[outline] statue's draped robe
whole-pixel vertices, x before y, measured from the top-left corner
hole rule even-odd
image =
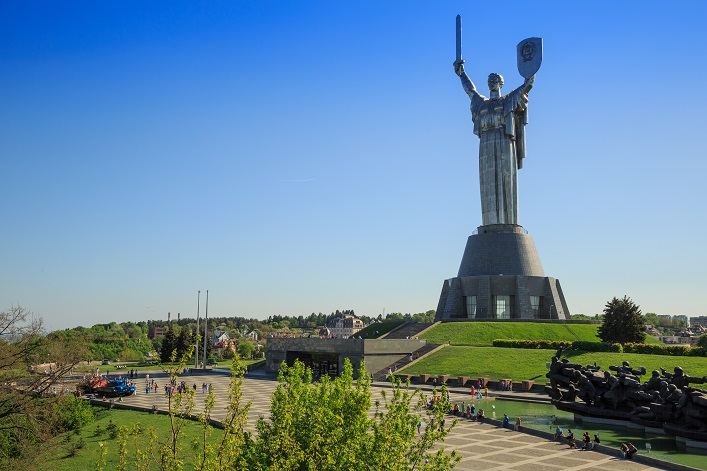
[[[525,156],[525,138],[524,127],[527,123],[527,109],[528,97],[522,86],[507,95],[497,98],[487,98],[474,91],[471,95],[471,109],[474,126],[473,133],[480,137],[479,160],[479,170],[483,225],[496,224],[518,224],[518,189],[517,170],[522,167],[522,160]]]

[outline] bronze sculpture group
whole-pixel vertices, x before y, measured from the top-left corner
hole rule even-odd
[[[640,376],[647,374],[643,366],[635,369],[625,360],[621,366],[610,366],[608,371],[603,371],[595,364],[582,366],[561,358],[565,345],[561,344],[551,362],[547,376],[551,383],[545,388],[557,408],[587,416],[630,421],[646,427],[661,428],[667,433],[693,439],[707,441],[707,390],[695,388],[690,385],[707,383],[707,377],[698,378],[687,375],[681,367],[675,367],[673,373],[654,370],[647,382],[641,383]]]

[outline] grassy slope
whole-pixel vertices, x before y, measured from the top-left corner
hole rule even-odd
[[[495,380],[509,378],[517,381],[530,379],[539,382],[546,382],[546,365],[555,352],[551,350],[513,349],[506,348],[449,346],[398,372],[409,374],[448,374],[452,376],[489,377]],[[584,365],[596,363],[605,370],[611,365],[619,365],[626,359],[633,367],[644,366],[649,372],[662,366],[670,372],[674,366],[682,366],[689,375],[698,377],[707,376],[707,359],[700,357],[676,357],[672,356],[607,353],[585,353],[569,351],[564,356],[572,362]]]
[[[404,323],[406,321],[400,320],[396,321],[389,321],[372,324],[368,326],[356,333],[356,337],[360,336],[363,338],[377,338],[386,333],[390,332],[390,331]],[[378,334],[375,333],[377,330]]]
[[[64,433],[52,440],[48,445],[44,446],[35,461],[37,468],[41,470],[61,471],[88,470],[96,469],[96,463],[100,455],[98,442],[104,442],[107,449],[105,470],[116,469],[118,462],[118,440],[109,438],[107,433],[100,437],[93,437],[97,424],[104,430],[111,419],[115,424],[130,427],[139,421],[145,430],[152,428],[157,432],[161,440],[167,439],[169,428],[169,417],[161,414],[156,415],[128,410],[100,410],[96,421],[82,430],[81,435],[85,442],[85,447],[79,451],[77,456],[67,457],[68,446],[64,440],[68,435],[74,442],[78,441],[78,437],[72,433]],[[188,452],[192,439],[199,437],[200,430],[197,422],[187,421],[186,433],[181,442],[185,451],[184,456],[191,457],[192,453]],[[134,443],[129,439],[128,444],[131,456],[134,456]],[[141,450],[145,451],[147,440],[144,434],[140,446]],[[220,434],[216,430],[212,436]],[[135,468],[133,463],[128,469]]]
[[[600,324],[562,324],[514,322],[450,322],[440,324],[420,337],[435,343],[448,343],[460,345],[492,345],[493,340],[499,339],[530,340],[585,341],[598,342],[597,331]],[[659,343],[656,339],[647,336],[646,343]]]

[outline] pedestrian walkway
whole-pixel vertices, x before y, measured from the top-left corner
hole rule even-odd
[[[442,445],[447,449],[457,449],[463,458],[455,469],[461,471],[483,470],[488,471],[496,470],[543,471],[561,470],[566,471],[602,471],[608,469],[615,471],[636,471],[662,469],[596,452],[570,449],[566,444],[498,427],[494,425],[461,419]],[[252,402],[247,427],[252,431],[259,416],[269,416],[270,398],[278,383],[270,377],[245,378],[243,384],[243,400]],[[213,418],[219,420],[226,416],[226,401],[230,377],[226,374],[208,373],[181,376],[179,380],[184,380],[191,387],[196,384],[197,413],[203,409],[203,401],[199,400],[207,395],[201,391],[201,383],[211,384],[218,401],[213,413]],[[163,391],[168,378],[153,371],[149,376],[155,379],[162,392],[145,395],[144,374],[134,382],[138,387],[138,394],[123,399],[122,404],[149,408],[155,406],[161,410],[167,410],[168,400]],[[372,384],[373,401],[381,398],[381,392],[389,387],[382,383]],[[459,402],[468,399],[468,394],[456,389],[450,393],[452,402]]]

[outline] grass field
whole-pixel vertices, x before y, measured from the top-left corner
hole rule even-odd
[[[106,432],[99,437],[93,436],[97,426],[105,431],[110,420],[118,426],[123,425],[129,427],[138,422],[142,424],[144,431],[153,428],[163,442],[168,437],[169,425],[169,417],[161,414],[156,415],[128,410],[97,409],[97,421],[82,429],[80,437],[85,441],[85,446],[79,450],[76,456],[71,457],[67,456],[70,445],[66,442],[67,437],[73,442],[78,442],[79,436],[72,432],[60,434],[42,448],[41,453],[36,457],[35,462],[37,469],[43,470],[60,471],[91,470],[96,469],[96,464],[100,456],[100,449],[99,442],[104,442],[107,449],[105,469],[109,470],[116,469],[118,462],[118,439],[111,439]],[[197,422],[188,421],[182,441],[184,451],[183,456],[187,458],[186,469],[191,468],[189,458],[192,454],[189,450],[192,439],[198,438],[201,430]],[[144,433],[139,442],[139,446],[142,451],[146,450],[147,438]],[[128,439],[129,450],[135,450],[132,439]],[[135,469],[135,465],[129,463],[126,469]],[[217,429],[211,437],[218,436],[219,432]],[[133,451],[129,456],[135,456]]]
[[[599,324],[564,324],[513,322],[446,322],[438,325],[419,337],[434,343],[458,345],[492,345],[493,340],[499,339],[528,340],[574,341],[582,341],[599,342],[597,335]],[[647,336],[646,343],[658,343],[657,339]]]
[[[407,374],[431,374],[436,375],[447,374],[453,377],[468,376],[473,378],[482,377],[489,377],[495,380],[510,378],[515,381],[532,380],[542,383],[547,382],[546,373],[546,366],[555,352],[551,350],[517,349],[508,348],[449,346],[397,372]],[[707,375],[707,359],[702,357],[683,357],[618,353],[602,353],[566,351],[564,356],[574,363],[585,365],[596,363],[606,371],[610,365],[619,365],[625,360],[630,362],[633,367],[643,366],[648,370],[648,378],[652,370],[662,367],[670,371],[676,366],[682,366],[690,376],[702,377]]]

